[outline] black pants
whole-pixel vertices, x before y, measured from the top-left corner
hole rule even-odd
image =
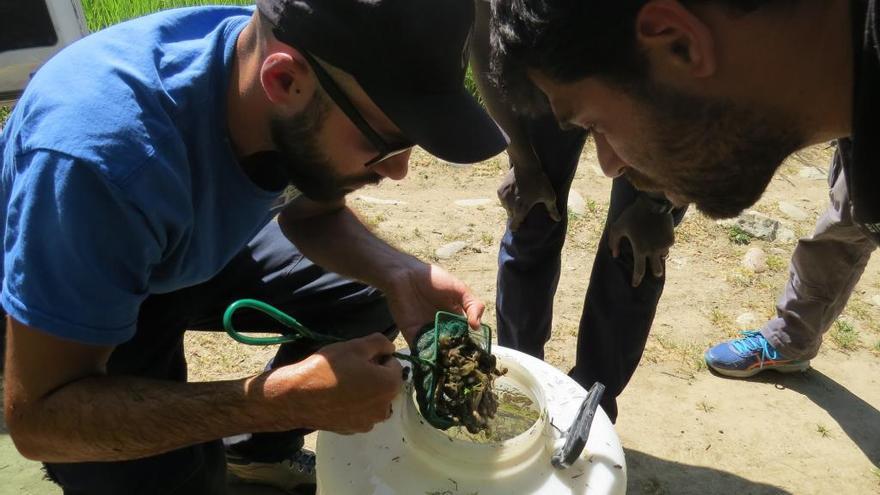
[[[530,142],[555,190],[562,221],[554,221],[541,204],[533,209],[516,232],[507,230],[501,241],[496,301],[499,344],[519,350],[540,358],[544,356],[544,344],[550,339],[554,296],[559,278],[562,249],[567,229],[567,198],[586,136],[581,130],[562,131],[552,115],[527,121]],[[587,389],[597,380],[607,387],[601,405],[613,422],[617,416],[616,398],[628,383],[640,360],[663,288],[665,279],[653,277],[649,271],[638,288],[631,287],[633,263],[632,251],[628,242],[622,242],[620,257],[614,259],[608,246],[608,228],[640,194],[623,177],[613,181],[609,211],[602,237],[599,241],[583,309],[578,336],[576,364],[569,374]],[[683,208],[674,212],[675,224],[679,223],[685,212]]]
[[[372,288],[327,272],[304,257],[281,233],[276,223],[271,221],[223,271],[207,283],[168,294],[150,296],[141,306],[137,331],[133,339],[116,348],[109,359],[108,372],[112,375],[126,375],[184,382],[187,375],[183,344],[184,331],[188,329],[222,331],[222,314],[229,303],[245,297],[263,300],[296,317],[302,323],[313,330],[348,338],[382,331],[392,339],[396,330],[382,294]],[[45,465],[49,475],[63,487],[65,495],[198,494],[226,494],[224,442],[218,440],[143,459],[122,462],[54,463]],[[229,447],[253,460],[264,461],[279,460],[302,446],[303,431],[258,433]],[[278,331],[277,323],[254,312],[243,312],[235,318],[236,328],[258,331]],[[280,347],[270,366],[279,366],[301,360],[317,348],[286,344]],[[240,345],[230,340],[230,352]]]

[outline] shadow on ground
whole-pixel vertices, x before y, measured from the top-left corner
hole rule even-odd
[[[631,495],[700,495],[716,493],[726,493],[747,495],[793,495],[788,491],[768,484],[752,481],[727,472],[706,467],[689,465],[659,458],[631,449],[624,449],[627,462],[628,481],[627,486],[627,493]]]
[[[813,402],[831,415],[845,433],[859,448],[873,465],[880,465],[880,427],[880,411],[851,392],[845,387],[816,369],[810,369],[803,373],[784,374],[780,373],[762,373],[747,379],[752,382],[772,384],[778,388],[783,388],[798,392]]]

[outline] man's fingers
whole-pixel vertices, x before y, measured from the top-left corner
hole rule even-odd
[[[470,327],[473,328],[479,328],[480,324],[481,318],[485,310],[485,303],[471,296],[464,302],[466,316]]]
[[[609,231],[608,246],[610,249],[614,258],[617,258],[619,255],[619,247],[622,236],[616,229],[612,228]]]
[[[638,287],[641,283],[644,277],[646,266],[645,258],[642,256],[634,256],[634,258],[632,284],[633,287]]]
[[[516,232],[521,225],[524,219],[524,215],[520,215],[518,212],[508,210],[508,218],[510,219],[509,228],[512,232]]]
[[[558,209],[555,199],[544,202],[546,206],[549,215],[553,220],[557,222],[561,221],[562,217]]]
[[[665,259],[665,255],[659,255],[650,257],[650,261],[653,275],[657,278],[661,278],[664,274],[664,265],[663,260]]]

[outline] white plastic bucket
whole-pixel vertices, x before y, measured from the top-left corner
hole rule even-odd
[[[597,410],[586,449],[569,469],[557,470],[550,465],[551,455],[564,442],[563,435],[575,418],[587,392],[565,374],[540,360],[511,349],[495,346],[492,351],[509,373],[497,383],[512,385],[527,396],[540,407],[541,413],[537,421],[520,435],[499,443],[480,444],[454,438],[428,424],[421,417],[413,399],[411,384],[394,400],[392,417],[365,434],[345,436],[321,431],[317,441],[317,465],[318,493],[324,495],[411,495],[415,494],[472,495],[542,494],[547,495],[583,494],[623,494],[626,487],[626,470],[623,451],[612,424],[602,409]]]

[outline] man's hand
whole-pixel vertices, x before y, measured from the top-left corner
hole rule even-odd
[[[664,262],[674,241],[674,221],[671,213],[660,213],[656,211],[656,206],[647,198],[640,196],[637,200],[625,210],[611,226],[609,232],[609,246],[615,258],[619,256],[620,243],[623,238],[627,238],[631,245],[633,253],[633,266],[632,283],[633,287],[639,287],[644,277],[646,269],[646,259],[655,277],[662,277],[664,273]]]
[[[561,221],[561,216],[556,205],[556,194],[546,175],[538,169],[534,172],[529,169],[521,169],[511,168],[507,175],[497,190],[498,196],[508,215],[511,231],[516,231],[522,223],[529,212],[537,204],[543,204],[546,208],[549,215],[554,221]],[[527,176],[518,178],[517,174]]]
[[[443,310],[458,314],[465,313],[469,324],[473,328],[479,327],[481,317],[485,309],[485,304],[477,298],[465,284],[442,268],[436,265],[420,264],[418,266],[395,277],[392,286],[385,290],[391,313],[408,344],[413,345],[418,332],[425,324],[433,322],[437,311]]]
[[[282,407],[289,417],[283,420],[283,412],[279,417],[279,429],[283,429],[285,423],[312,429],[348,434],[370,431],[376,423],[386,420],[391,414],[391,403],[402,388],[402,369],[397,359],[390,358],[390,354],[395,350],[393,343],[381,334],[376,333],[369,336],[327,346],[301,362],[272,370],[255,379],[251,386],[262,387],[267,397]]]

